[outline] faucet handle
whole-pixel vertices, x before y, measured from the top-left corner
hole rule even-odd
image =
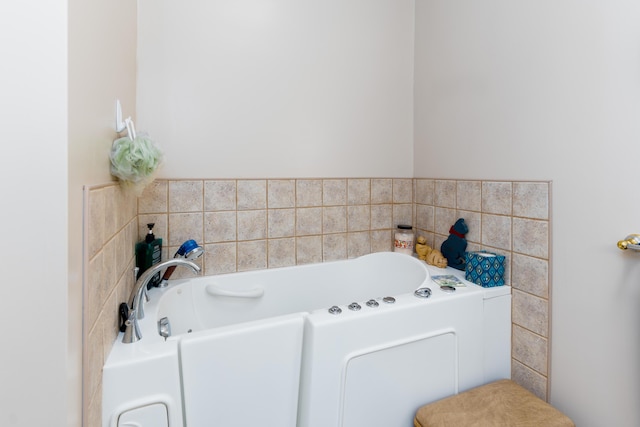
[[[118,312],[119,316],[119,328],[120,332],[125,332],[126,330],[126,321],[128,320],[129,316],[129,307],[127,303],[123,302],[119,305]]]

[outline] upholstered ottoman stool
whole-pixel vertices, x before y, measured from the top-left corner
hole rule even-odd
[[[574,423],[564,414],[549,404],[510,380],[499,380],[426,405],[418,409],[414,421],[414,427],[575,427]]]

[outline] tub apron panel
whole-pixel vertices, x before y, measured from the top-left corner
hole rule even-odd
[[[483,383],[483,337],[481,320],[483,307],[482,293],[476,292],[455,298],[456,309],[452,311],[450,301],[437,290],[432,301],[418,301],[411,295],[399,296],[393,307],[382,305],[374,309],[364,308],[357,312],[344,311],[336,317],[324,311],[313,313],[308,317],[305,338],[300,409],[298,425],[306,427],[380,427],[411,425],[415,410],[421,405]]]

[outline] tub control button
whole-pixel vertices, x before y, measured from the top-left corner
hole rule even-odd
[[[388,304],[392,304],[396,302],[395,298],[390,296],[387,296],[382,299],[383,302]]]
[[[343,311],[337,306],[333,306],[329,308],[328,311],[330,314],[337,315],[341,313]]]
[[[426,287],[428,288],[419,288],[414,291],[414,295],[417,297],[422,298],[428,298],[430,297],[432,292],[430,288]]]
[[[376,300],[372,299],[371,299],[366,302],[366,306],[374,308],[379,306],[379,304]]]
[[[456,290],[456,288],[452,286],[448,285],[442,285],[440,289],[445,292],[450,293],[455,292]]]
[[[362,308],[361,307],[358,303],[354,302],[350,304],[349,303],[348,309],[354,311],[358,311]]]

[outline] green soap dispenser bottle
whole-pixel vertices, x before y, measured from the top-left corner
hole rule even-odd
[[[137,278],[139,278],[141,274],[152,266],[161,262],[162,258],[162,238],[156,238],[153,232],[154,223],[147,224],[148,232],[144,240],[136,244],[135,253],[136,251],[136,265],[139,269]],[[159,272],[153,276],[147,287],[148,289],[159,284],[161,280],[161,274]]]

